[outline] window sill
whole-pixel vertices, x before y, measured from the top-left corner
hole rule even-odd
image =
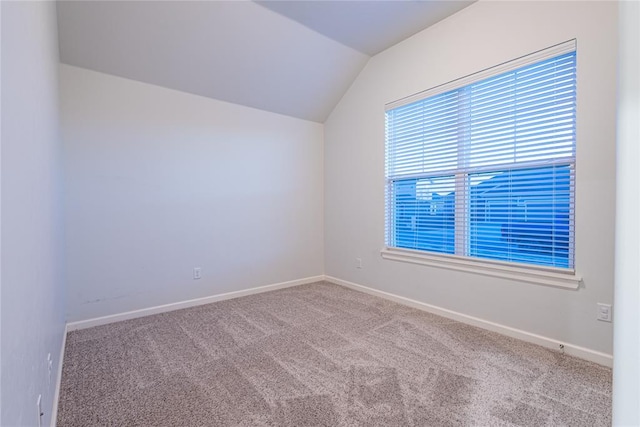
[[[569,289],[578,289],[582,280],[574,271],[555,268],[529,267],[498,262],[478,260],[452,255],[431,254],[420,251],[392,248],[386,248],[381,251],[382,258],[390,260],[405,262],[441,268],[495,277],[536,284]]]

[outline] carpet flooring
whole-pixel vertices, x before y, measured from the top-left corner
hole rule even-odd
[[[611,424],[611,370],[583,360],[325,282],[320,282],[68,333],[59,403],[57,426],[452,426],[456,425],[501,426],[605,426]]]

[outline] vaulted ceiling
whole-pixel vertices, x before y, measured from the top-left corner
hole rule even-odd
[[[216,1],[62,1],[58,2],[58,26],[61,62],[156,85],[317,122],[323,122],[371,56],[395,44],[469,5],[472,1]]]

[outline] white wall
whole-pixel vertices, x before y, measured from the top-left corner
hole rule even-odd
[[[323,274],[323,130],[320,124],[235,105],[74,67],[62,65],[60,70],[66,194],[66,227],[68,294],[68,321],[75,321]],[[192,268],[202,267],[202,280],[192,280]]]
[[[614,347],[613,422],[615,426],[640,426],[640,227],[638,223],[640,216],[640,173],[638,169],[640,162],[640,86],[638,78],[640,74],[640,2],[621,2],[619,14],[620,18],[620,50],[618,100],[617,182],[616,239],[616,259]]]
[[[596,302],[613,303],[613,249],[614,245],[617,4],[613,2],[500,2],[480,1],[430,28],[372,58],[325,124],[325,269],[328,275],[525,331],[604,353],[612,352],[612,324],[596,321]],[[578,64],[576,232],[576,269],[584,278],[584,286],[576,291],[560,289],[381,259],[380,252],[384,244],[384,104],[572,38],[578,39]],[[356,257],[363,259],[363,269],[356,269]]]
[[[63,253],[62,238],[60,151],[58,116],[58,51],[56,21],[56,7],[54,2],[2,2],[2,85],[1,232],[2,257],[1,346],[2,357],[1,400],[2,414],[0,422],[2,426],[38,426],[37,396],[42,393],[43,424],[48,424],[51,414],[64,327]],[[48,352],[53,356],[53,373],[49,383],[46,360]]]

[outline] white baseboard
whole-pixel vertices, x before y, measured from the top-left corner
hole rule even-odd
[[[53,405],[51,413],[50,426],[52,427],[56,427],[60,392],[61,385],[63,364],[66,345],[66,339],[68,330],[67,325],[65,325],[63,338],[62,342],[59,356],[58,361],[58,372],[53,399]]]
[[[380,297],[454,320],[502,334],[507,336],[543,346],[551,349],[558,350],[560,345],[564,345],[564,352],[570,355],[606,366],[612,367],[613,363],[613,356],[610,354],[603,353],[528,332],[482,319],[439,307],[393,294],[378,290],[330,276],[325,276],[324,280],[356,290]]]
[[[286,288],[315,282],[324,280],[324,275],[319,275],[300,279],[242,290],[184,301],[140,309],[122,313],[67,323],[67,330],[68,332],[107,324],[176,310],[202,305],[224,300]]]

